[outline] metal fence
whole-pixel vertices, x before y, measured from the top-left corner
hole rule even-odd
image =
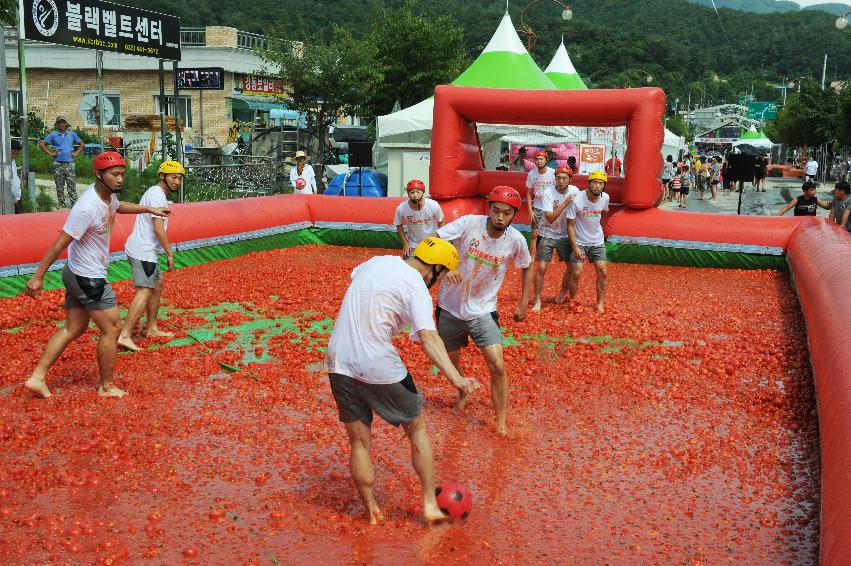
[[[275,158],[262,156],[230,156],[229,162],[222,164],[207,164],[187,153],[186,160],[187,173],[185,187],[186,201],[215,200],[256,196],[264,196],[283,192],[283,186],[278,180],[279,165]]]

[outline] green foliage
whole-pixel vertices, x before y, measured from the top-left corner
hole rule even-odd
[[[831,89],[822,89],[819,84],[814,81],[802,81],[800,87],[800,93],[794,93],[788,97],[786,106],[779,112],[776,125],[781,140],[788,145],[795,146],[816,146],[832,140],[835,134],[836,127],[835,122],[837,102],[837,93]]]
[[[846,147],[851,146],[851,87],[846,86],[838,95],[835,118],[834,120],[836,127],[835,133],[837,142],[841,145]]]
[[[801,8],[797,3],[786,0],[714,0],[715,4],[719,9],[724,8],[749,12],[760,13],[785,12],[798,12]],[[689,2],[703,5],[709,7],[713,6],[713,0],[688,0]]]
[[[73,130],[80,138],[84,144],[98,144],[99,140],[98,136],[85,130],[78,128],[74,128]]]
[[[39,187],[36,197],[35,208],[35,212],[48,212],[53,210],[58,206],[54,198],[46,193],[44,187]]]
[[[693,133],[689,124],[679,116],[674,116],[672,117],[668,117],[666,121],[666,127],[677,136],[683,137],[689,142],[693,137]]]
[[[17,23],[17,14],[18,0],[0,0],[0,23],[6,26],[15,26]]]
[[[37,113],[34,109],[30,108],[27,113],[28,119],[28,135],[29,139],[42,139],[45,135],[45,125],[42,119],[38,117]],[[9,110],[10,129],[12,137],[21,137],[22,119],[21,113],[16,110]]]

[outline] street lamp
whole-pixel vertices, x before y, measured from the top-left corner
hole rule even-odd
[[[835,24],[836,28],[840,30],[845,29],[849,25],[848,16],[851,15],[851,10],[836,18]]]
[[[542,0],[533,0],[525,5],[520,14],[520,28],[516,31],[526,34],[527,38],[527,51],[531,52],[535,44],[536,35],[532,28],[524,23],[523,18],[527,9]],[[549,0],[562,7],[561,18],[565,21],[570,21],[573,17],[573,13],[571,7],[557,0]]]
[[[647,84],[651,84],[653,82],[654,78],[650,73],[644,70],[640,69],[633,69],[633,71],[640,73],[641,73],[646,76],[645,77]],[[627,80],[626,86],[627,88],[631,87],[631,85]]]

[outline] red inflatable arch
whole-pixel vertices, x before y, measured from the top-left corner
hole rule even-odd
[[[661,147],[664,136],[663,118],[665,107],[665,96],[661,88],[579,91],[537,91],[462,87],[441,85],[436,87],[430,170],[430,195],[436,199],[446,200],[461,197],[485,196],[496,183],[513,186],[525,194],[525,172],[485,172],[474,122],[558,126],[627,126],[627,147],[625,167],[628,174],[622,188],[617,181],[610,187],[614,201],[621,201],[628,208],[643,209],[656,206],[662,197],[661,186],[657,176],[662,166]]]

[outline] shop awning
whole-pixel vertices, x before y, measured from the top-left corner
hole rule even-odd
[[[256,97],[246,97],[232,96],[233,108],[241,110],[255,110],[260,111],[283,110],[288,110],[288,107],[285,103],[263,100]]]

